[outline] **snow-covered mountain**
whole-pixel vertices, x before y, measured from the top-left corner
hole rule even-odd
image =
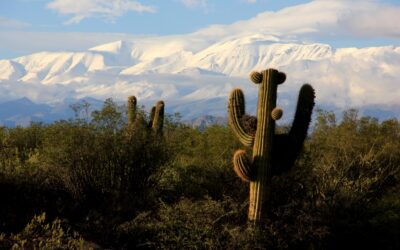
[[[43,52],[8,60],[0,60],[0,97],[4,102],[23,98],[52,107],[71,99],[80,99],[87,96],[102,100],[110,97],[122,102],[130,95],[136,95],[141,104],[149,105],[159,99],[165,100],[168,112],[180,112],[185,120],[204,115],[225,116],[227,95],[235,87],[244,88],[250,112],[255,112],[257,93],[257,87],[247,80],[247,75],[253,70],[260,70],[273,67],[287,73],[287,82],[280,87],[278,104],[289,110],[285,113],[291,115],[296,101],[297,92],[302,83],[309,82],[317,89],[317,105],[341,108],[375,106],[400,106],[400,47],[393,46],[366,48],[343,48],[335,49],[326,44],[300,42],[270,35],[253,33],[233,36],[227,36],[216,41],[203,41],[192,34],[185,37],[152,37],[142,38],[137,41],[118,41],[97,46],[81,52]],[[292,119],[286,115],[286,120]],[[396,112],[395,116],[400,117]]]
[[[182,46],[172,44],[159,50],[158,45],[138,44],[134,42],[119,41],[94,47],[84,52],[43,52],[8,60],[0,60],[0,79],[47,84],[68,84],[74,82],[81,82],[96,74],[108,73],[114,76],[128,76],[154,73],[169,74],[187,74],[196,73],[213,75],[246,76],[253,68],[278,67],[286,66],[296,61],[320,60],[332,57],[332,50],[330,46],[323,44],[302,44],[281,42],[278,38],[270,36],[255,35],[228,39],[211,45],[197,52],[182,49]]]

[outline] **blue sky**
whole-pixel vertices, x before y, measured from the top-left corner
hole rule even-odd
[[[66,24],[73,14],[62,14],[59,10],[63,7],[51,8],[51,2],[58,2],[53,0],[2,0],[0,3],[0,16],[10,19],[16,20],[30,25],[30,30],[35,31],[62,31],[69,32],[73,31],[86,32],[119,32],[137,34],[156,34],[160,35],[188,33],[212,24],[228,24],[240,20],[250,18],[261,12],[269,10],[275,11],[285,7],[302,3],[311,2],[306,0],[294,0],[274,1],[260,0],[256,1],[236,0],[212,0],[206,1],[186,0],[155,0],[141,1],[142,4],[153,8],[154,12],[149,11],[137,12],[133,10],[127,11],[120,16],[116,16],[112,18],[103,17],[99,15],[86,18],[78,23]],[[77,5],[82,1],[72,0]]]
[[[81,0],[0,0],[0,59],[13,57],[43,50],[75,50],[86,49],[91,43],[109,41],[115,33],[116,40],[126,36],[187,34],[217,24],[229,25],[240,20],[248,20],[263,12],[283,13],[285,8],[301,6],[313,1],[301,0],[208,0]],[[358,13],[357,8],[362,8],[366,2],[372,3],[368,13],[374,13],[373,8],[382,8],[380,15],[356,16],[351,23],[362,29],[357,31],[357,35],[352,35],[349,31],[341,32],[344,26],[336,27],[331,23],[323,28],[332,30],[332,35],[327,35],[327,30],[314,32],[312,36],[302,37],[307,40],[328,43],[335,47],[348,47],[355,46],[360,47],[390,45],[400,45],[400,31],[394,24],[400,25],[400,0],[384,0],[380,1],[358,0],[347,1],[339,0],[317,0],[326,4],[338,1],[348,2],[349,10]],[[294,21],[300,24],[304,20],[300,17]],[[394,10],[390,15],[384,15],[388,10]],[[367,34],[361,34],[363,30],[368,30]],[[280,23],[275,30],[279,31]],[[287,23],[282,32],[286,31]],[[269,20],[264,20],[267,26]],[[381,25],[377,27],[374,21]],[[318,19],[312,22],[319,23]],[[60,37],[58,41],[54,39]]]

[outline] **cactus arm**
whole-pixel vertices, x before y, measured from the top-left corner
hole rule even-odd
[[[253,180],[254,175],[251,161],[244,150],[237,150],[234,155],[233,160],[234,170],[238,176],[239,177],[244,181],[248,182]]]
[[[254,136],[246,132],[241,122],[242,117],[245,115],[245,103],[244,96],[243,92],[239,89],[234,89],[231,93],[229,97],[228,106],[228,110],[229,124],[235,134],[241,143],[245,146],[249,147],[253,145],[254,140]]]
[[[314,90],[310,84],[304,84],[300,90],[297,104],[295,116],[293,121],[291,129],[287,135],[276,135],[274,139],[275,145],[274,144],[273,161],[273,174],[277,175],[289,170],[293,166],[295,161],[301,150],[305,139],[307,135],[308,128],[311,121],[311,117],[314,104],[315,94]]]
[[[135,96],[129,96],[128,99],[127,115],[128,117],[128,126],[132,126],[136,118],[136,110],[137,100]]]
[[[288,133],[291,142],[296,144],[296,148],[301,148],[304,141],[307,135],[308,128],[311,121],[312,112],[315,104],[314,99],[315,101],[315,92],[312,86],[308,84],[304,84],[300,89],[299,94],[296,111],[293,123],[290,132]]]
[[[162,101],[158,101],[155,109],[154,116],[152,124],[152,128],[154,132],[158,135],[161,135],[162,133],[164,118],[164,102]]]
[[[150,115],[149,126],[148,124],[149,128],[152,128],[155,115],[156,110],[156,106],[153,106],[151,110]]]

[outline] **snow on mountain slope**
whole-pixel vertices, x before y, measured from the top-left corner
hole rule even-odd
[[[186,66],[187,62],[193,58],[193,53],[186,51],[179,51],[175,53],[167,56],[157,55],[153,58],[148,57],[148,60],[145,59],[141,62],[137,64],[122,71],[121,74],[128,75],[139,75],[145,73],[175,73],[182,70]]]
[[[43,84],[52,84],[61,83],[72,78],[83,76],[89,72],[104,69],[104,58],[100,55],[87,52],[80,52],[76,53],[70,52],[44,52],[17,58],[11,61],[16,62],[23,66],[26,73],[18,80],[25,82],[39,82]]]
[[[0,79],[7,80],[16,80],[20,78],[24,75],[26,74],[24,67],[24,66],[14,61],[6,60],[0,60]]]
[[[245,76],[251,70],[255,68],[262,68],[268,65],[275,67],[283,66],[299,60],[319,60],[331,56],[332,50],[328,45],[320,44],[308,44],[282,43],[278,37],[259,35],[234,37],[212,45],[202,50],[195,52],[186,49],[184,43],[169,41],[162,45],[158,42],[152,43],[148,41],[142,43],[119,41],[94,47],[85,52],[44,52],[5,61],[3,63],[17,63],[23,66],[26,74],[13,75],[12,80],[19,80],[25,82],[39,82],[44,84],[69,83],[76,77],[80,82],[92,73],[97,71],[110,72],[110,74],[137,75],[148,73],[174,73],[186,72],[190,69],[196,68],[205,72],[221,74],[232,76]],[[3,66],[4,70],[0,72],[2,79],[11,80],[10,70]]]
[[[400,47],[390,46],[358,49],[354,48],[332,49],[329,45],[317,43],[304,43],[264,34],[248,34],[226,37],[217,42],[197,41],[193,35],[188,36],[186,40],[181,37],[142,38],[137,41],[118,41],[98,46],[82,52],[43,52],[13,59],[0,61],[0,99],[9,100],[25,97],[36,102],[51,104],[70,98],[92,97],[101,100],[112,97],[123,102],[128,95],[136,95],[141,103],[149,105],[159,99],[164,99],[172,112],[179,111],[189,116],[208,114],[221,116],[226,113],[226,100],[230,90],[237,86],[243,88],[250,101],[249,109],[254,113],[257,87],[246,79],[250,71],[272,67],[277,68],[287,73],[287,80],[279,89],[279,105],[292,109],[299,89],[302,83],[309,82],[317,89],[317,104],[340,107],[360,107],[368,105],[399,105],[400,88],[397,86],[400,81]],[[193,48],[189,45],[193,40]]]
[[[135,47],[134,44],[124,41],[117,41],[115,42],[101,45],[89,49],[89,51],[102,55],[106,65],[109,66],[124,66],[128,65],[133,64],[139,61],[143,51]]]
[[[282,43],[278,38],[271,36],[253,35],[236,38],[231,38],[225,41],[214,44],[207,48],[196,53],[185,51],[179,51],[166,57],[158,56],[149,60],[145,60],[121,72],[126,75],[133,74],[135,75],[145,73],[176,73],[184,71],[189,68],[197,68],[212,72],[220,73],[231,76],[245,76],[252,70],[256,68],[261,69],[267,65],[274,67],[280,67],[299,60],[319,60],[332,56],[332,51],[330,46],[322,44],[308,44]]]
[[[215,44],[195,55],[193,61],[191,61],[192,65],[198,67],[223,73],[228,75],[241,76],[247,75],[251,70],[256,69],[262,70],[267,65],[278,68],[292,63],[296,61],[307,60],[319,60],[332,57],[332,51],[330,46],[322,44],[308,44],[280,43],[277,39],[272,40],[257,36],[251,36],[230,40]]]

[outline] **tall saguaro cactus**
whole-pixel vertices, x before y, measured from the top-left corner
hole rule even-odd
[[[239,89],[234,89],[230,94],[228,107],[229,123],[234,132],[242,144],[253,149],[252,158],[248,157],[245,150],[240,150],[236,151],[233,158],[234,170],[241,179],[250,183],[250,195],[248,219],[254,223],[258,223],[265,217],[266,209],[268,205],[269,195],[271,191],[271,182],[272,176],[280,174],[290,169],[293,165],[301,149],[306,136],[311,117],[315,96],[314,89],[308,84],[303,85],[300,91],[294,120],[291,128],[288,134],[275,135],[275,121],[280,119],[283,113],[281,109],[276,107],[277,91],[278,85],[283,83],[286,78],[285,74],[274,69],[268,69],[260,73],[258,72],[252,72],[250,76],[251,81],[260,85],[259,90],[257,114],[257,125],[255,134],[249,133],[249,129],[243,126],[243,119],[245,116],[245,101],[243,92]]]
[[[155,106],[152,107],[150,115],[150,119],[149,123],[147,127],[153,131],[156,135],[162,135],[163,124],[164,118],[164,106],[165,106],[163,101],[158,101]],[[128,126],[130,127],[134,126],[135,121],[141,123],[141,122],[145,122],[143,117],[140,122],[139,119],[137,109],[136,104],[137,106],[137,100],[135,96],[132,96],[128,97],[128,112],[127,110],[128,118]]]

